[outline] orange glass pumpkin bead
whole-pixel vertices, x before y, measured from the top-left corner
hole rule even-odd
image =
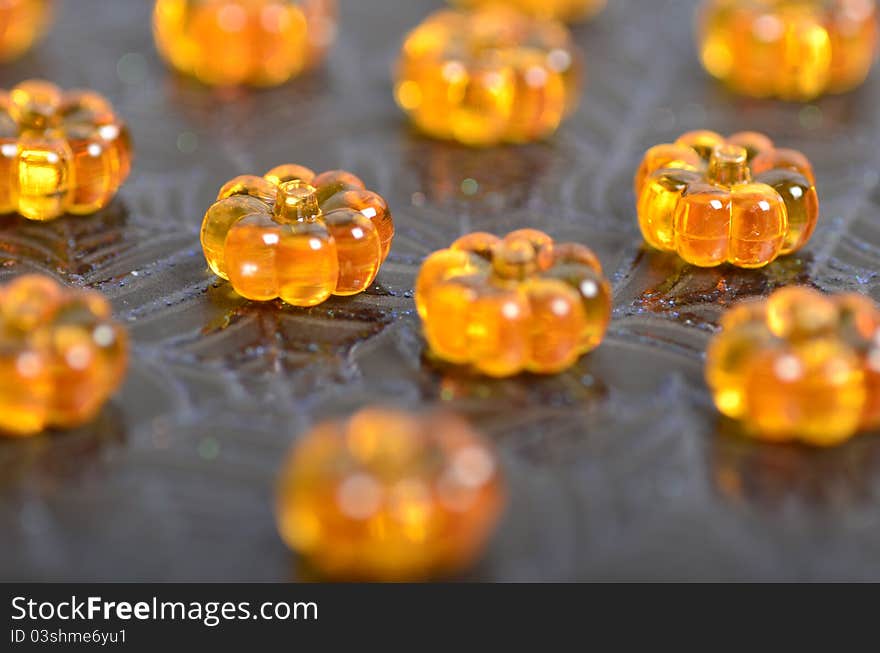
[[[25,52],[38,40],[43,36],[51,19],[52,9],[52,0],[6,0],[0,4],[0,61],[9,61],[16,58]]]
[[[447,10],[436,12],[406,36],[397,65],[395,91],[396,101],[420,130],[433,137],[455,140],[467,145],[486,146],[504,142],[519,143],[537,140],[552,134],[577,105],[580,88],[581,57],[564,25],[551,21],[531,18],[502,6],[493,5],[473,12]]]
[[[222,187],[215,202],[205,214],[201,230],[201,242],[207,262],[215,274],[229,280],[237,293],[251,300],[270,300],[278,297],[294,306],[313,306],[333,295],[352,295],[365,290],[374,280],[390,249],[394,233],[392,215],[383,198],[368,189],[358,177],[345,171],[329,171],[318,175],[303,166],[287,164],[275,168],[262,177],[245,175],[234,178]]]
[[[94,291],[65,289],[52,279],[39,275],[26,275],[0,286],[0,433],[9,436],[31,436],[49,427],[70,428],[88,422],[97,414],[110,395],[121,385],[126,369],[128,348],[126,331],[111,319],[111,310],[104,297]]]
[[[56,85],[40,80],[29,80],[19,84],[8,92],[0,90],[0,213],[18,213],[28,219],[42,221],[54,219],[65,213],[82,214],[94,213],[109,203],[130,172],[132,153],[131,139],[126,125],[117,117],[108,101],[97,93],[81,90],[62,92]]]
[[[722,317],[720,332],[709,345],[706,360],[706,377],[719,412],[744,423],[748,432],[760,439],[771,441],[799,441],[818,446],[834,445],[846,440],[859,431],[880,426],[880,310],[865,296],[853,293],[827,296],[809,288],[796,286],[779,289],[766,300],[751,300],[735,306]]]
[[[775,149],[769,138],[756,132],[741,132],[726,139],[711,131],[696,131],[682,135],[675,143],[657,145],[646,152],[634,180],[639,225],[645,241],[654,248],[676,252],[686,261],[696,266],[711,267],[727,262],[739,267],[754,268],[765,266],[778,256],[793,252],[806,245],[816,225],[819,208],[812,167],[804,155],[794,150]]]
[[[177,71],[193,76],[205,84],[225,86],[247,85],[264,86],[278,85],[315,66],[334,39],[336,30],[336,0],[156,0],[153,14],[153,32],[158,51]]]
[[[701,59],[706,70],[738,92],[757,97],[777,97],[789,100],[808,100],[827,92],[836,93],[852,89],[864,81],[876,57],[878,33],[876,4],[873,0],[705,0],[698,23],[698,36]]]
[[[607,5],[607,0],[450,0],[452,4],[465,9],[472,9],[487,6],[491,4],[503,4],[528,14],[542,18],[554,19],[569,22],[589,19],[599,13]]]
[[[486,442],[459,418],[443,414],[417,415],[392,409],[367,408],[345,421],[331,421],[316,426],[294,446],[280,474],[276,506],[278,528],[285,543],[304,557],[316,570],[334,579],[386,581],[421,580],[457,573],[471,564],[481,552],[498,519],[505,497],[498,461]]]
[[[431,254],[422,265],[416,282],[415,299],[429,346],[438,357],[453,363],[471,365],[483,374],[499,377],[510,376],[526,370],[537,373],[557,373],[569,367],[583,354],[597,347],[604,336],[611,313],[611,291],[597,258],[589,248],[573,243],[555,244],[549,236],[537,230],[523,229],[509,234],[503,239],[479,232],[463,236],[448,248]]]

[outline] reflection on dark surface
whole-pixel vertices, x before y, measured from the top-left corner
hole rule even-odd
[[[875,434],[864,434],[839,447],[826,449],[794,444],[784,445],[757,442],[746,437],[740,425],[730,419],[719,419],[719,433],[713,437],[709,449],[712,486],[727,500],[738,505],[745,505],[760,511],[774,512],[795,501],[808,509],[830,511],[873,502],[876,498],[876,478],[880,470],[880,438]]]
[[[495,209],[521,207],[542,184],[542,178],[553,160],[554,152],[551,146],[545,143],[476,149],[454,143],[430,139],[411,131],[406,136],[404,143],[406,162],[416,173],[427,200],[433,203],[444,204],[467,201]]]
[[[497,379],[482,375],[466,366],[459,366],[444,362],[426,349],[422,356],[422,365],[427,374],[422,376],[421,396],[427,401],[464,402],[471,400],[477,402],[490,401],[495,409],[501,406],[513,407],[538,406],[568,406],[573,405],[586,406],[602,400],[608,393],[606,385],[589,371],[589,361],[584,357],[570,369],[560,374],[546,375],[522,373],[512,377]]]
[[[132,242],[126,243],[124,232],[129,216],[125,203],[118,197],[103,209],[88,216],[65,215],[53,221],[39,222],[28,220],[16,214],[0,216],[0,264],[6,265],[24,261],[46,270],[76,275],[83,275],[97,268],[109,258],[117,257],[136,244]]]
[[[236,116],[244,121],[258,118],[263,121],[268,107],[289,107],[304,103],[304,98],[317,97],[328,89],[326,72],[320,67],[277,87],[265,88],[255,88],[243,86],[215,87],[203,84],[191,77],[169,70],[163,83],[165,96],[170,104],[195,123],[228,130],[235,125]]]
[[[706,319],[695,310],[702,306],[709,305],[726,308],[740,299],[768,294],[778,287],[789,285],[812,285],[808,272],[812,258],[812,254],[804,253],[780,258],[761,269],[742,269],[729,265],[707,268],[693,266],[683,261],[675,253],[659,251],[645,247],[640,250],[633,264],[633,274],[643,279],[646,287],[633,301],[633,306],[640,312],[644,311],[671,315],[680,321],[703,323]]]
[[[266,363],[283,363],[285,367],[298,368],[317,356],[344,356],[357,344],[377,334],[395,319],[396,312],[347,297],[333,297],[316,307],[302,308],[287,305],[280,300],[265,302],[254,302],[243,298],[234,292],[229,282],[219,282],[208,287],[207,295],[210,302],[220,309],[201,331],[199,342],[195,345],[200,358],[219,358],[233,363],[258,358],[266,359]]]
[[[126,438],[125,427],[121,412],[114,403],[110,401],[92,423],[73,429],[60,431],[50,430],[36,436],[25,438],[14,438],[0,437],[0,490],[9,491],[25,482],[46,492],[63,487],[67,481],[84,479],[98,474],[106,467],[106,452],[125,446]]]

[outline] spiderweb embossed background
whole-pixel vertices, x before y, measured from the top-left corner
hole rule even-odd
[[[715,86],[699,69],[692,46],[692,0],[615,0],[598,20],[575,31],[587,54],[589,83],[581,109],[551,141],[533,146],[474,152],[422,139],[410,131],[393,104],[388,72],[402,34],[441,2],[437,0],[342,0],[340,36],[324,70],[277,90],[224,97],[167,73],[152,49],[147,1],[67,0],[48,39],[25,58],[0,70],[4,88],[32,75],[53,79],[65,87],[89,86],[107,94],[133,128],[137,158],[134,174],[110,209],[94,217],[65,219],[45,225],[0,217],[1,278],[36,270],[104,291],[133,334],[134,354],[127,384],[94,425],[75,431],[0,443],[0,576],[4,579],[191,580],[289,580],[304,574],[276,536],[272,516],[272,484],[280,457],[294,438],[316,420],[381,400],[413,406],[441,401],[467,415],[498,444],[511,487],[509,508],[485,559],[466,578],[484,580],[645,579],[880,579],[880,439],[867,435],[833,451],[753,445],[716,417],[701,378],[702,350],[726,304],[795,281],[828,290],[857,289],[880,299],[878,84],[875,78],[854,94],[802,106],[738,99]],[[463,232],[479,228],[498,232],[531,225],[594,246],[615,286],[614,321],[602,347],[559,377],[487,381],[435,366],[425,359],[411,292],[419,260]],[[390,258],[367,294],[302,310],[238,301],[207,272],[198,243],[199,220],[220,184],[237,173],[257,173],[286,161],[354,171],[386,197],[394,211],[397,233]],[[641,248],[632,205],[631,176],[644,148],[702,126],[726,132],[755,128],[809,154],[817,170],[822,208],[820,226],[806,251],[756,272],[697,270]],[[475,195],[461,191],[465,178],[478,182]]]

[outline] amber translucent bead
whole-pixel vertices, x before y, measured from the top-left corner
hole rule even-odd
[[[555,19],[570,22],[588,19],[599,13],[607,5],[607,0],[450,0],[452,4],[465,9],[472,9],[487,6],[491,4],[501,4],[528,14],[547,19]]]
[[[564,25],[553,21],[531,18],[502,6],[494,5],[472,12],[445,10],[433,14],[406,36],[396,69],[395,94],[397,102],[420,130],[434,137],[455,140],[468,145],[485,146],[506,142],[529,142],[548,136],[576,106],[580,90],[581,57]]]
[[[94,213],[109,203],[130,172],[132,152],[128,127],[116,116],[107,99],[91,91],[76,90],[65,92],[47,81],[30,80],[21,83],[9,91],[0,91],[0,213],[18,213],[31,220],[51,220],[65,213],[82,214]]]
[[[789,100],[808,100],[826,92],[836,93],[852,89],[864,81],[876,57],[877,45],[877,10],[875,0],[705,0],[698,21],[698,36],[701,59],[706,70],[738,92],[757,97],[771,96]]]
[[[709,345],[706,361],[706,377],[717,407],[723,414],[743,422],[748,432],[761,439],[771,441],[799,441],[818,446],[834,445],[848,439],[860,430],[876,428],[880,422],[880,311],[870,299],[858,294],[824,295],[810,288],[794,286],[777,290],[767,300],[749,301],[735,306],[721,319],[722,330]]]
[[[496,523],[503,504],[504,491],[498,462],[492,450],[467,424],[454,416],[441,414],[418,415],[384,408],[367,408],[345,421],[323,422],[304,435],[290,453],[280,475],[277,496],[277,521],[283,541],[323,574],[335,579],[387,581],[420,580],[453,574],[467,567],[481,552]]]
[[[109,305],[101,295],[89,290],[75,290],[63,288],[50,278],[38,275],[26,275],[0,286],[0,433],[11,436],[31,436],[49,427],[68,428],[90,421],[124,379],[128,348],[126,331],[112,320]]]
[[[336,0],[156,0],[153,14],[153,33],[159,53],[178,71],[195,77],[205,84],[227,86],[243,85],[270,86],[280,84],[317,64],[334,39],[336,30]]]
[[[509,233],[503,240],[481,231],[459,238],[450,248],[432,253],[422,264],[416,283],[415,300],[429,346],[438,357],[454,363],[471,365],[481,373],[498,377],[513,375],[526,370],[537,373],[557,373],[571,366],[581,355],[594,349],[603,338],[611,314],[611,291],[597,258],[588,248],[574,243],[555,244],[549,236],[537,230],[525,229]]]
[[[818,220],[819,206],[811,165],[804,155],[794,150],[776,149],[768,137],[755,132],[742,132],[725,138],[711,131],[697,131],[684,134],[675,143],[653,146],[645,154],[633,180],[639,224],[645,241],[654,248],[677,252],[686,262],[709,268],[726,262],[744,268],[764,267],[778,256],[793,252],[804,246],[812,234]]]
[[[53,4],[51,0],[4,0],[0,5],[0,62],[10,61],[23,54],[45,33],[51,18]]]
[[[230,281],[236,292],[251,300],[281,299],[295,306],[313,306],[333,295],[352,295],[365,290],[374,280],[389,251],[394,233],[392,215],[383,198],[366,188],[359,178],[345,171],[329,171],[318,175],[303,166],[287,164],[275,168],[262,176],[242,175],[227,182],[220,190],[217,200],[205,214],[201,230],[201,242],[207,262],[215,274]]]

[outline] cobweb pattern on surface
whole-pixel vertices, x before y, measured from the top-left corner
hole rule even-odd
[[[170,74],[156,57],[147,28],[149,3],[66,2],[49,39],[23,59],[0,70],[4,88],[32,75],[52,79],[65,87],[88,86],[107,94],[132,127],[136,146],[135,172],[114,203],[99,215],[36,225],[11,216],[0,218],[0,276],[39,271],[105,292],[133,335],[132,369],[121,393],[90,427],[20,442],[0,441],[0,522],[6,535],[0,571],[4,579],[189,580],[282,580],[302,578],[302,569],[276,536],[271,510],[274,475],[287,446],[313,422],[381,401],[414,407],[442,403],[465,414],[497,444],[509,479],[509,509],[485,559],[467,578],[487,580],[640,579],[880,579],[880,440],[868,435],[831,452],[764,446],[738,438],[735,427],[717,418],[702,380],[702,353],[722,311],[738,298],[766,294],[779,285],[803,282],[827,290],[859,290],[880,300],[880,187],[877,75],[858,92],[802,106],[737,98],[709,81],[697,64],[690,32],[693,3],[685,0],[616,0],[597,21],[574,30],[587,55],[589,83],[580,109],[555,137],[542,144],[477,151],[427,140],[412,132],[392,103],[389,73],[400,37],[439,3],[428,0],[341,0],[340,38],[323,70],[278,89],[253,93],[216,92]],[[411,289],[421,258],[469,230],[503,232],[525,226],[542,228],[558,239],[585,242],[597,251],[614,286],[614,319],[605,343],[563,375],[490,381],[442,365],[425,355]],[[198,244],[198,226],[219,185],[238,173],[259,173],[287,161],[354,171],[389,200],[397,228],[392,254],[368,292],[305,310],[242,301],[208,272]],[[642,249],[633,209],[631,176],[645,149],[698,126],[728,132],[755,128],[807,153],[816,166],[822,210],[820,226],[806,250],[759,271],[693,269],[670,256]]]

